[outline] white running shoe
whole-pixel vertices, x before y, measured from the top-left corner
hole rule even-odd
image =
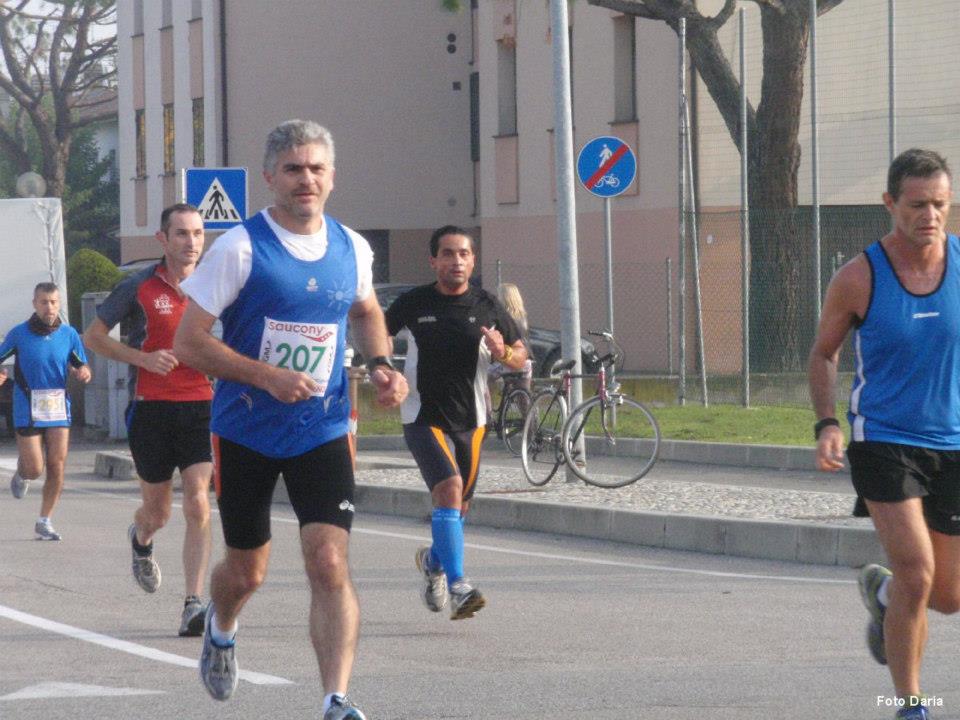
[[[481,609],[485,606],[485,599],[478,589],[473,586],[467,578],[462,578],[450,584],[449,590],[451,609],[451,620],[457,620],[471,618]]]
[[[366,716],[345,696],[341,697],[333,696],[329,709],[324,713],[323,720],[366,720]]]
[[[136,538],[136,526],[133,522],[128,529],[128,539],[131,545],[132,561],[132,573],[136,582],[146,592],[154,594],[161,584],[161,571],[153,556],[151,543],[151,553],[146,556],[139,555],[133,545]]]
[[[214,614],[212,601],[206,613],[203,639],[202,652],[199,664],[199,671],[201,679],[208,692],[214,699],[224,701],[230,698],[233,693],[237,688],[239,681],[239,670],[235,655],[235,643],[227,647],[221,647],[215,644],[212,639],[210,626]]]
[[[27,494],[30,486],[30,480],[24,478],[19,475],[19,472],[15,472],[11,479],[10,484],[11,492],[14,498],[21,499]]]
[[[43,521],[38,520],[35,525],[35,534],[39,540],[59,541],[62,539],[60,534],[56,532],[49,520]]]
[[[423,598],[426,607],[433,612],[440,612],[445,606],[447,602],[447,583],[446,576],[442,569],[436,569],[432,567],[429,547],[425,546],[417,550],[415,556],[416,566],[423,576],[425,583]]]

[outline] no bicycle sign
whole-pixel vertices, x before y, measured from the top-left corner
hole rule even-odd
[[[601,136],[591,140],[582,147],[577,160],[577,174],[580,181],[587,190],[600,197],[612,197],[623,193],[634,180],[636,172],[636,158],[630,147],[621,139],[611,136]]]

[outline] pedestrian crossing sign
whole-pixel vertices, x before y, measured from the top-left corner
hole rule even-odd
[[[184,170],[183,188],[185,201],[197,207],[204,222],[205,229],[228,229],[243,222],[247,216],[247,168],[188,168]]]

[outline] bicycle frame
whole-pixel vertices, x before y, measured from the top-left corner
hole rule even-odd
[[[607,423],[608,415],[606,411],[609,407],[613,411],[609,414],[615,421],[616,407],[620,387],[616,380],[616,365],[623,357],[622,349],[610,332],[590,332],[589,334],[603,338],[608,345],[608,352],[600,358],[600,367],[595,376],[595,395],[599,398],[601,414],[600,415],[601,427],[608,441],[615,442]],[[575,445],[579,438],[580,430],[572,439]],[[585,375],[577,376],[572,375],[569,377],[590,377]]]

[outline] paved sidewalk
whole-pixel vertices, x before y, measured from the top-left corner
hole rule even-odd
[[[850,517],[854,496],[848,477],[812,473],[813,449],[690,443],[664,443],[661,459],[648,476],[625,488],[609,490],[566,481],[561,472],[542,489],[527,484],[519,460],[500,450],[500,444],[493,437],[486,443],[477,494],[469,512],[470,524],[589,537],[597,539],[700,552],[855,567],[884,557],[869,520]],[[357,467],[357,508],[361,512],[429,518],[430,497],[400,437],[360,437]],[[96,474],[117,478],[134,477],[130,455],[114,446],[96,454]],[[615,472],[630,460],[623,458],[595,458],[605,471]],[[279,482],[276,501],[287,502],[284,486]]]

